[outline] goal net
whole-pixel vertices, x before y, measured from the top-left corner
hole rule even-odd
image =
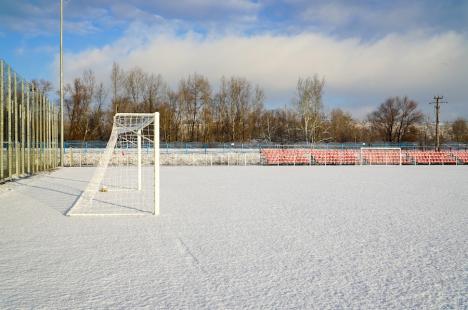
[[[159,113],[117,113],[114,117],[112,130],[110,138],[91,179],[86,188],[67,214],[71,216],[76,215],[130,215],[159,214]]]
[[[402,165],[402,155],[401,148],[383,147],[364,147],[360,149],[360,161],[361,165]]]

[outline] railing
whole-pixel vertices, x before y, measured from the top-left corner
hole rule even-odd
[[[306,148],[295,145],[294,147],[282,145],[278,147],[268,147],[249,144],[240,145],[230,144],[215,148],[204,147],[200,144],[186,144],[179,148],[173,145],[161,143],[160,156],[160,165],[170,165],[174,166],[181,165],[207,166],[222,165],[401,165],[467,164],[468,150],[461,148],[448,148],[442,152],[428,151],[414,146],[405,148],[384,148],[380,147],[364,148],[368,151],[361,152],[361,148],[330,148],[327,144],[327,148],[315,145],[311,145]],[[96,166],[103,152],[105,143],[101,145],[91,142],[76,144],[68,142],[66,145],[64,162],[66,166]],[[131,156],[130,152],[122,156]]]

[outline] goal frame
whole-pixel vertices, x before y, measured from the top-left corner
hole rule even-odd
[[[136,117],[140,116],[144,117],[153,116],[154,118],[152,124],[151,123],[147,126],[153,126],[153,146],[154,150],[153,159],[154,164],[153,169],[154,184],[153,205],[152,215],[157,216],[160,214],[160,130],[159,126],[160,122],[159,112],[155,112],[153,113],[116,113],[113,118],[113,130],[116,123],[116,119],[119,117],[123,117],[127,116],[132,117]],[[107,213],[103,214],[97,213],[75,213],[73,212],[76,206],[80,204],[84,198],[87,188],[80,194],[80,195],[71,208],[66,212],[66,216],[113,216],[144,215],[145,213],[124,214],[118,213]],[[137,131],[137,190],[140,191],[142,183],[142,146],[141,129]],[[102,163],[100,161],[96,169],[101,169],[102,176],[98,177],[96,181],[99,185],[102,181],[104,172],[102,171],[108,168],[110,159]],[[110,139],[107,143],[106,148],[104,152],[108,152],[109,145],[111,141]],[[98,172],[98,171],[93,172],[93,179]],[[114,144],[112,151],[115,146]]]
[[[365,150],[398,150],[399,152],[399,164],[401,167],[403,160],[402,151],[401,147],[361,147],[360,150],[360,164],[361,166],[364,165],[364,161],[363,152]],[[385,165],[389,165],[387,162]],[[371,165],[373,164],[368,164]]]

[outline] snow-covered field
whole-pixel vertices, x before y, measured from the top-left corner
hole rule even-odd
[[[432,309],[437,308],[464,309],[468,308],[468,167],[435,166],[254,167],[161,167],[161,217],[67,217],[63,215],[72,205],[91,176],[93,168],[65,168],[48,175],[37,176],[0,186],[0,308],[186,308],[193,309],[268,308],[280,309],[291,308]]]

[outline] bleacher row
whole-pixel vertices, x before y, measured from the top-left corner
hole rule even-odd
[[[363,150],[341,149],[261,149],[261,155],[263,163],[267,165],[358,165],[362,164],[367,165],[399,165],[400,163],[406,165],[445,165],[468,164],[468,150],[454,151],[432,151],[402,150],[400,155],[400,150],[396,149],[367,149]]]

